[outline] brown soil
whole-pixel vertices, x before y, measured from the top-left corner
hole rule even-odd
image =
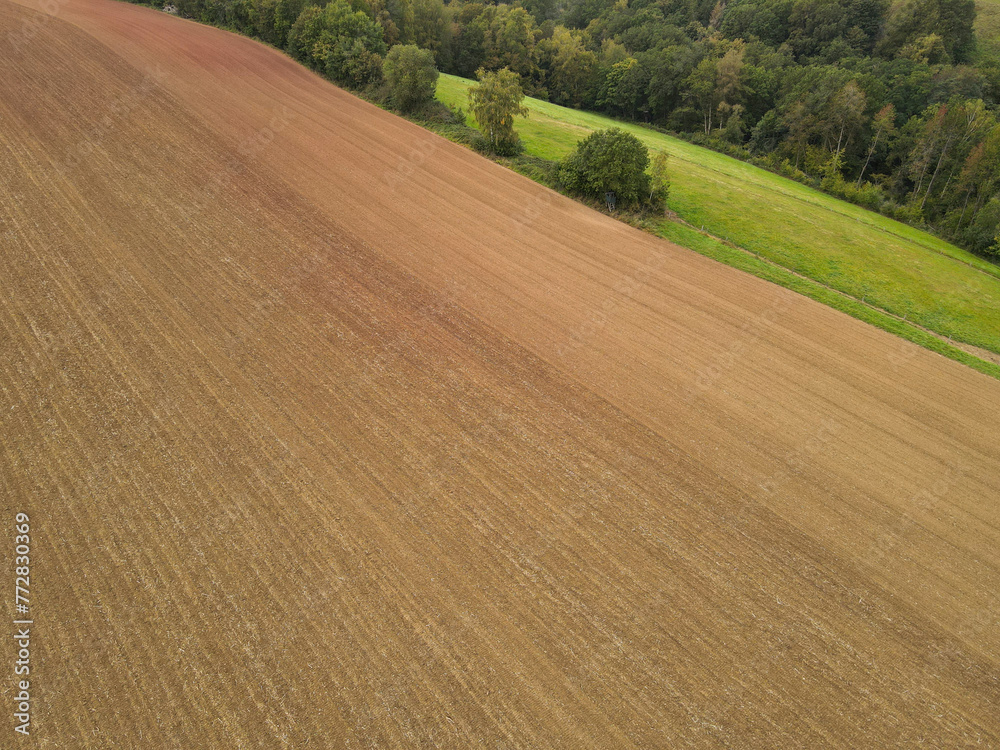
[[[0,433],[1,545],[9,561],[15,511],[32,517],[33,745],[63,748],[449,747],[575,748],[995,746],[1000,742],[1000,510],[1000,383],[816,303],[620,224],[348,95],[265,46],[151,10],[102,0],[67,0],[53,16],[0,0],[0,65]],[[4,706],[13,705],[13,677],[0,681]],[[3,664],[14,664],[13,643],[5,637]]]

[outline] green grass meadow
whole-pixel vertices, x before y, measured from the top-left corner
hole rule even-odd
[[[518,118],[516,127],[529,155],[556,160],[570,153],[578,141],[594,130],[616,126],[635,134],[649,149],[664,151],[670,156],[671,192],[668,207],[687,222],[787,269],[791,278],[798,274],[838,291],[958,341],[1000,353],[1000,268],[937,237],[832,197],[749,164],[640,126],[527,98],[528,118]],[[436,95],[443,103],[468,109],[467,92],[472,81],[441,74]],[[654,229],[660,235],[705,254],[698,233],[684,230],[675,222],[665,220]],[[1000,372],[993,364],[985,369],[934,344],[932,348],[997,376]],[[927,347],[927,334],[907,326],[913,334],[904,336]],[[877,313],[845,309],[844,304],[832,305],[864,320]],[[735,266],[732,249],[712,256]],[[868,320],[888,330],[891,317],[882,315],[885,324]],[[750,272],[768,277],[760,268],[747,268]],[[808,295],[818,299],[823,295],[815,290]],[[792,283],[772,278],[788,287]]]

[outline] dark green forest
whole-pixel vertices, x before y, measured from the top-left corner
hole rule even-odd
[[[528,95],[659,127],[695,142],[756,163],[876,211],[932,230],[981,255],[999,255],[1000,201],[1000,58],[976,45],[974,0],[549,0],[518,0],[514,4],[432,0],[336,0],[319,6],[305,0],[177,0],[177,13],[259,38],[339,82],[359,89],[380,84],[385,52],[395,44],[415,44],[432,52],[439,70],[471,78],[478,69],[516,71]]]

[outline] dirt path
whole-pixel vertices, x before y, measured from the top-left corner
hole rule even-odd
[[[37,662],[34,746],[76,748],[474,747],[573,748],[992,746],[1000,743],[998,599],[1000,588],[1000,383],[799,296],[617,223],[342,92],[265,46],[147,9],[99,0],[67,0],[53,17],[0,0],[0,62],[0,436],[0,510],[32,516]],[[13,549],[13,524],[3,524],[0,545]],[[13,704],[13,680],[1,680],[0,697]]]

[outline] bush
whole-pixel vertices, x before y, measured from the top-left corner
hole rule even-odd
[[[963,243],[972,251],[979,254],[996,256],[999,246],[997,242],[997,228],[1000,224],[1000,199],[994,197],[984,205],[967,227],[963,229],[960,237]]]
[[[836,197],[853,203],[873,211],[879,211],[886,202],[886,197],[880,187],[865,181],[860,187],[853,182],[846,182],[839,173],[832,173],[822,180],[821,187],[824,191]]]
[[[670,183],[668,169],[668,155],[662,151],[656,153],[652,160],[650,172],[651,189],[648,200],[651,208],[661,214],[666,208],[666,202],[669,195]]]
[[[431,100],[423,102],[421,106],[411,113],[413,117],[424,123],[447,125],[467,126],[464,112],[459,108],[446,105],[435,99]]]
[[[921,226],[923,223],[923,215],[919,203],[914,200],[904,205],[893,203],[885,205],[886,210],[882,213],[898,221],[915,226]]]
[[[634,136],[617,127],[594,132],[578,144],[578,148],[563,161],[559,174],[561,183],[571,192],[587,197],[602,199],[608,191],[615,193],[619,205],[633,205],[647,200],[652,191],[650,176],[645,172],[650,159],[646,147]]]
[[[524,153],[524,144],[515,133],[513,139],[508,139],[495,143],[491,143],[489,139],[481,133],[478,133],[473,137],[471,145],[474,150],[486,156],[508,157],[514,157]]]
[[[434,98],[439,73],[434,64],[434,53],[411,45],[397,45],[391,48],[386,57],[383,66],[385,79],[389,86],[390,95],[396,106],[405,112],[414,111]]]

